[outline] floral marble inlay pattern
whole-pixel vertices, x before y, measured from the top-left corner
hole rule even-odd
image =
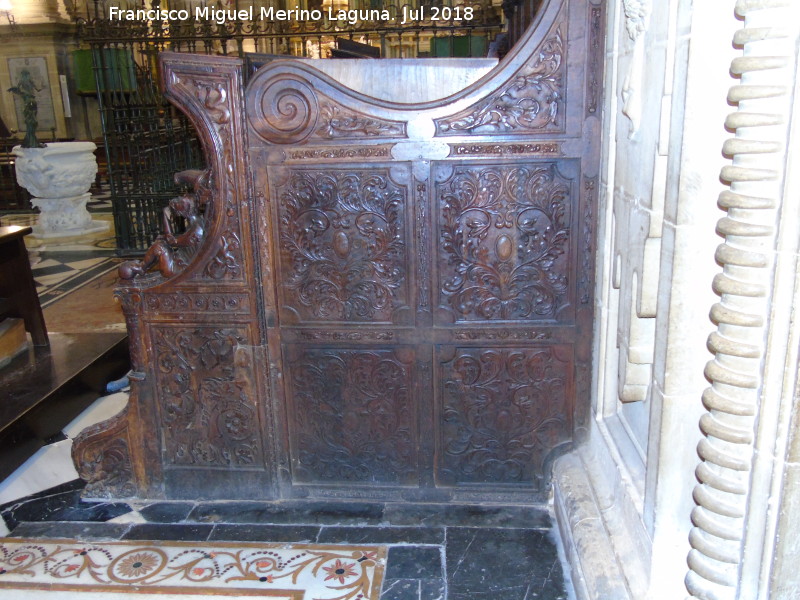
[[[387,550],[380,546],[356,546],[258,543],[259,544],[186,542],[84,542],[76,540],[0,539],[0,596],[3,589],[30,589],[90,592],[174,594],[198,594],[220,596],[247,596],[254,595],[295,600],[375,600],[379,597]]]

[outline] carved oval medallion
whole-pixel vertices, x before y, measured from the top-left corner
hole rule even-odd
[[[496,241],[495,248],[497,257],[502,261],[506,261],[510,259],[513,251],[513,243],[509,237],[505,234],[498,237]]]
[[[350,242],[347,234],[343,231],[338,231],[333,237],[333,247],[334,251],[340,258],[344,259],[348,256],[350,248]]]

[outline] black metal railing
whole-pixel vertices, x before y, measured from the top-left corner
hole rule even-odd
[[[178,192],[171,178],[176,171],[202,167],[202,158],[195,131],[185,116],[167,103],[158,87],[157,54],[163,50],[245,57],[255,54],[326,58],[337,45],[338,38],[376,47],[382,57],[485,55],[486,47],[502,29],[502,12],[488,0],[476,0],[465,3],[433,1],[403,5],[372,0],[361,0],[362,9],[374,9],[380,12],[359,14],[376,18],[332,20],[327,10],[321,11],[321,18],[276,20],[261,17],[259,0],[253,0],[255,18],[251,21],[198,19],[135,21],[109,19],[105,3],[94,3],[94,12],[78,20],[82,59],[92,72],[92,85],[83,86],[82,93],[96,94],[99,103],[119,254],[136,254],[144,251],[159,232],[161,209]]]

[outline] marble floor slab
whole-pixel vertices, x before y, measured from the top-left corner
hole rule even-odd
[[[209,596],[238,597],[255,596],[295,600],[375,600],[379,597],[386,559],[386,548],[381,546],[362,546],[252,543],[143,541],[139,542],[89,542],[76,539],[6,539],[0,539],[0,593],[8,594],[56,592],[91,595],[99,600],[105,600],[108,594],[128,596],[137,595]]]

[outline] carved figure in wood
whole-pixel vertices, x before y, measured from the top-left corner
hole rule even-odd
[[[209,200],[209,191],[207,186],[208,172],[189,170],[175,174],[175,180],[177,184],[193,183],[195,191],[193,195],[185,194],[172,199],[163,211],[162,218],[163,234],[159,236],[146,252],[142,260],[127,261],[121,264],[118,269],[119,277],[124,280],[130,280],[144,274],[153,267],[165,278],[173,277],[178,271],[181,262],[176,255],[175,248],[197,248],[204,237],[205,221],[199,211],[198,202],[201,206]],[[177,235],[173,231],[173,223],[176,216],[185,219],[187,226],[185,231]]]

